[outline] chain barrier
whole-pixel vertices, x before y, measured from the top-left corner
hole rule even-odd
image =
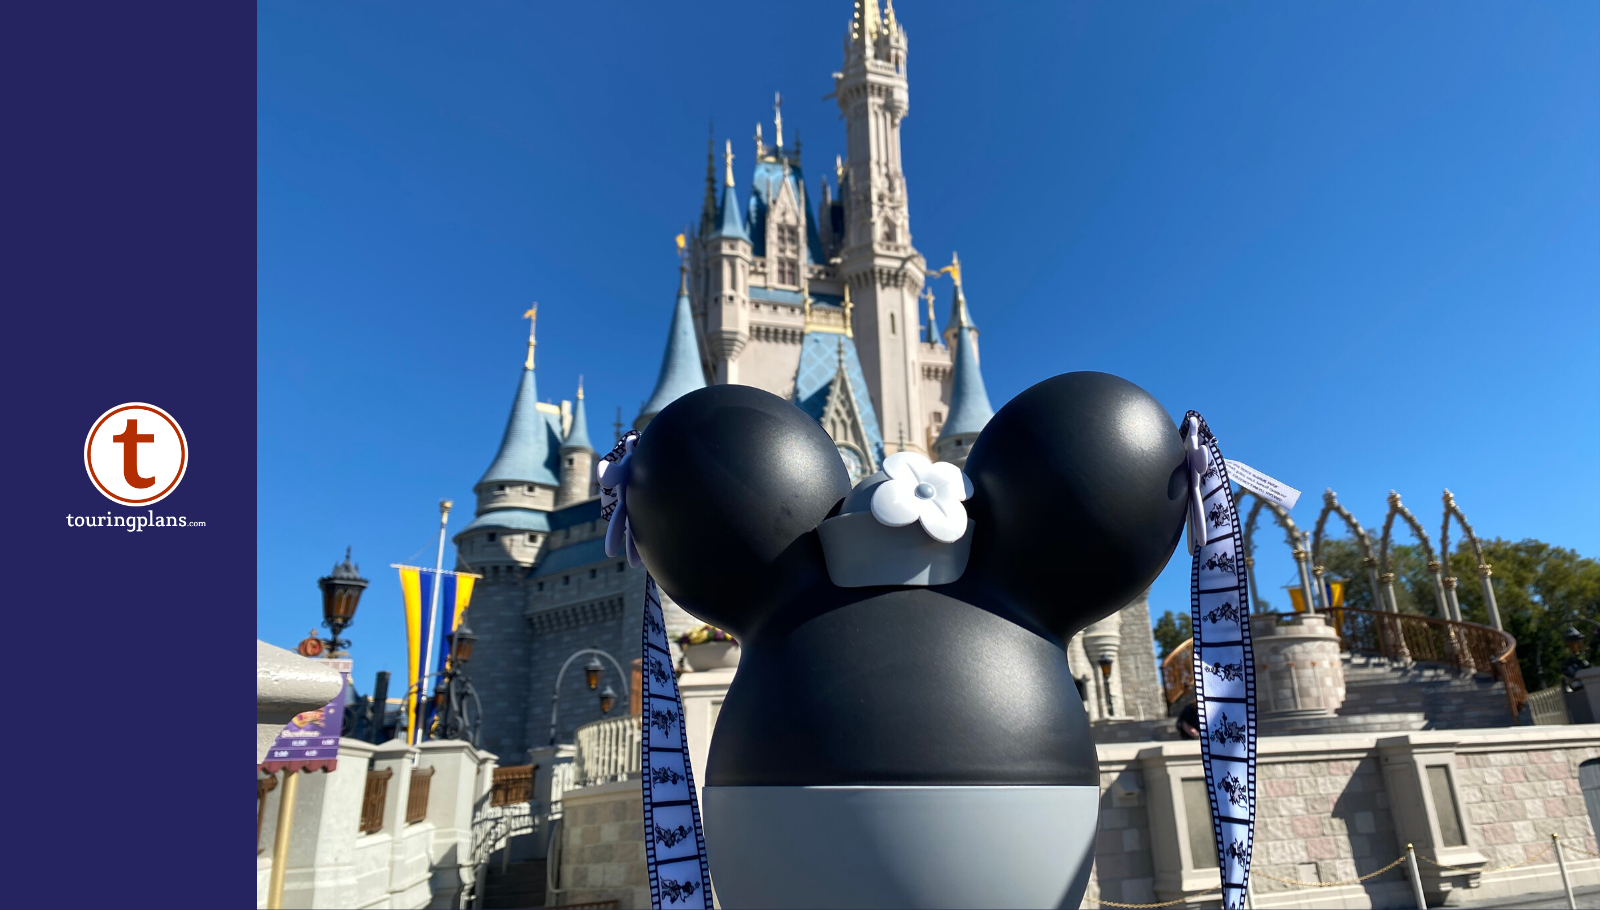
[[[1334,882],[1309,882],[1276,877],[1257,869],[1251,871],[1251,875],[1285,884],[1304,887],[1336,887],[1356,885],[1383,874],[1405,863],[1408,858],[1403,853],[1399,858],[1380,869],[1354,879]],[[1539,852],[1518,862],[1498,867],[1480,869],[1447,865],[1418,854],[1418,858],[1435,867],[1459,872],[1485,874],[1506,871],[1530,864],[1546,856],[1551,850],[1554,844],[1547,844]],[[1116,908],[1120,910],[1154,910],[1186,904],[1196,900],[1197,896],[1193,895],[1159,903],[1131,904],[1095,899],[1098,906]],[[1600,854],[1568,842],[1565,847],[1599,859]]]

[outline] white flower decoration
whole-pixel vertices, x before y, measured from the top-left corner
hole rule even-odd
[[[617,444],[613,450],[598,461],[595,467],[595,477],[601,493],[601,517],[608,520],[604,546],[607,557],[614,557],[626,551],[628,563],[637,569],[642,563],[633,538],[627,509],[626,490],[631,468],[631,456],[640,435],[635,431],[629,431]]]
[[[968,518],[962,502],[973,494],[972,483],[959,468],[949,463],[932,463],[925,456],[911,452],[899,452],[886,457],[881,470],[890,477],[874,490],[870,509],[878,522],[891,527],[902,527],[918,521],[929,536],[943,543],[954,543],[966,533]]]

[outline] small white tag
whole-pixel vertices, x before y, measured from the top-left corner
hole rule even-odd
[[[1230,459],[1225,459],[1229,479],[1255,494],[1272,501],[1287,510],[1292,510],[1301,495],[1299,491],[1280,482],[1258,471],[1243,463]]]

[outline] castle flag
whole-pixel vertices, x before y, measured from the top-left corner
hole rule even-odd
[[[436,570],[424,568],[397,565],[400,576],[406,626],[408,687],[405,698],[407,727],[412,743],[420,739],[416,736],[419,702],[429,687],[429,677],[446,669],[448,658],[448,634],[458,628],[469,604],[476,575],[451,572],[437,572],[441,583],[437,603],[433,591]],[[437,662],[423,661],[431,645],[437,652]]]

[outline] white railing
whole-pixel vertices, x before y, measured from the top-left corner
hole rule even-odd
[[[571,760],[551,765],[550,818],[560,818],[563,813],[562,797],[565,792],[574,788],[575,766]]]
[[[1563,725],[1572,723],[1567,711],[1562,684],[1558,684],[1552,687],[1529,693],[1529,706],[1534,725]]]
[[[640,757],[641,737],[640,715],[626,715],[604,719],[579,726],[575,732],[576,750],[571,787],[581,787],[616,781],[626,780],[639,774],[641,769]]]

